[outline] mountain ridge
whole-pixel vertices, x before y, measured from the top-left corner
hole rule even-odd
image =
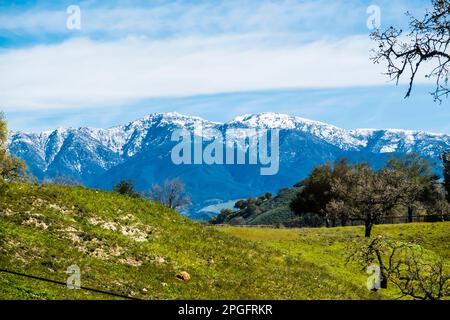
[[[103,139],[102,135],[109,134],[110,138],[117,138],[117,132],[121,129],[123,137],[132,129],[137,129],[140,125],[142,129],[149,124],[155,124],[155,119],[157,124],[173,124],[185,127],[192,127],[192,125],[200,122],[209,126],[224,126],[229,127],[236,124],[243,124],[253,128],[280,129],[294,129],[307,130],[309,126],[324,127],[347,133],[353,137],[369,137],[378,132],[384,132],[388,134],[421,135],[425,135],[431,137],[450,139],[450,134],[430,132],[422,130],[418,130],[391,128],[368,128],[346,129],[320,121],[312,120],[302,117],[270,112],[266,112],[255,114],[246,114],[234,117],[231,121],[221,122],[210,121],[200,117],[184,115],[176,112],[171,112],[167,113],[153,113],[143,117],[121,125],[112,126],[108,128],[86,127],[59,127],[53,130],[46,130],[41,132],[25,131],[11,131],[8,145],[19,135],[42,140],[48,139],[52,134],[65,134],[76,131],[87,131],[107,148],[109,142]],[[117,149],[118,140],[116,140],[112,150]],[[299,128],[299,123],[305,126]],[[268,122],[272,119],[272,123]]]
[[[158,112],[152,113],[124,124],[111,126],[106,128],[101,128],[88,126],[74,127],[58,127],[52,130],[46,130],[38,132],[34,131],[10,131],[10,136],[19,133],[30,135],[48,136],[56,131],[78,130],[83,129],[98,131],[111,131],[115,129],[128,127],[134,124],[152,119],[158,116],[165,120],[178,118],[196,120],[217,125],[224,125],[239,122],[245,122],[249,123],[249,120],[256,117],[267,116],[276,116],[287,117],[298,120],[297,121],[311,124],[324,125],[357,134],[370,134],[376,131],[384,131],[400,133],[417,134],[425,134],[433,136],[450,136],[450,134],[433,132],[415,129],[387,128],[368,128],[346,129],[321,121],[305,118],[298,116],[272,112],[266,112],[250,114],[245,114],[236,116],[230,120],[225,122],[211,121],[198,116],[193,116],[177,113],[179,112],[169,112],[165,113]],[[278,126],[278,128],[288,129],[286,127]]]
[[[173,112],[171,113],[154,113],[125,124],[104,129],[84,127],[72,128],[60,128],[39,133],[12,132],[8,144],[10,152],[25,160],[33,174],[41,180],[62,175],[71,177],[87,186],[103,189],[111,189],[113,184],[124,178],[134,180],[138,189],[142,191],[148,190],[153,183],[162,183],[164,179],[179,176],[185,181],[195,203],[196,210],[207,204],[213,199],[224,201],[246,197],[292,185],[305,177],[314,166],[344,157],[354,161],[366,161],[378,168],[390,155],[414,152],[437,163],[442,150],[450,148],[450,135],[430,133],[418,130],[384,129],[362,129],[348,130],[322,122],[284,114],[272,113],[249,114],[236,117],[227,122],[213,122],[200,117],[188,116]],[[170,152],[175,144],[171,139],[171,135],[174,130],[181,128],[192,130],[197,124],[205,128],[216,129],[225,134],[226,130],[238,128],[280,129],[280,173],[275,177],[261,177],[256,167],[251,165],[205,166],[175,166],[170,159]]]

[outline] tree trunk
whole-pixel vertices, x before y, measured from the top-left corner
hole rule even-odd
[[[366,238],[370,238],[371,234],[371,232],[373,225],[372,221],[370,221],[366,220],[365,225],[365,236]]]
[[[413,217],[414,209],[412,207],[408,207],[408,223],[412,223],[413,221]]]
[[[385,269],[381,254],[379,250],[376,250],[376,254],[378,259],[380,271],[380,288],[383,289],[387,289],[388,285],[387,277],[385,273]]]
[[[380,275],[381,279],[380,279],[381,281],[380,285],[381,289],[386,289],[388,288],[388,284],[387,277],[382,269]]]

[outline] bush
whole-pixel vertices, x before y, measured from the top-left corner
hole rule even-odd
[[[135,198],[139,198],[140,196],[140,194],[134,190],[134,183],[130,180],[123,180],[114,186],[114,191],[120,194]]]
[[[4,114],[0,112],[0,180],[7,181],[23,181],[29,179],[30,177],[27,173],[27,169],[26,165],[23,161],[16,157],[7,153],[6,146],[8,135],[7,124],[4,118]]]

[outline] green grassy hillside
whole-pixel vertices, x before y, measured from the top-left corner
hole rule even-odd
[[[15,184],[0,199],[0,268],[66,282],[68,276],[65,272],[70,265],[75,264],[81,268],[81,285],[144,299],[303,299],[313,298],[330,299],[336,298],[351,299],[370,297],[364,287],[357,287],[346,281],[335,277],[323,268],[266,245],[240,239],[194,222],[160,205],[146,200],[129,198],[113,193],[91,190],[80,187],[65,187]],[[69,290],[64,287],[31,279],[0,273],[0,299],[33,299],[86,298],[105,299],[110,297],[81,290]],[[176,273],[186,271],[193,277],[187,282],[176,279]]]
[[[347,263],[349,244],[361,241],[364,234],[364,226],[354,227],[320,228],[284,229],[227,227],[215,227],[219,230],[246,240],[268,245],[289,255],[322,268],[328,273],[339,279],[344,279],[355,287],[364,286],[367,280],[367,274],[357,265]],[[388,225],[378,225],[374,227],[373,236],[383,235],[389,237],[389,239],[415,243],[443,258],[446,263],[447,271],[450,271],[450,222],[442,222],[440,223],[419,223]],[[382,295],[393,299],[399,297],[399,292],[391,285],[387,290],[383,290]]]
[[[343,265],[337,252],[347,237],[355,237],[363,232],[357,228],[304,230],[236,229],[208,227],[192,221],[158,204],[147,200],[130,198],[113,193],[91,190],[80,187],[64,187],[45,185],[12,184],[0,198],[0,268],[65,282],[69,274],[65,272],[70,265],[77,264],[81,270],[81,286],[88,287],[143,299],[373,299],[391,297],[383,293],[369,293],[365,286],[363,273],[357,282],[352,270]],[[82,290],[70,290],[63,286],[0,272],[0,299],[111,299],[105,295]],[[448,224],[428,225],[416,225],[414,231],[408,226],[389,226],[400,237],[422,236],[425,240],[434,239],[433,247],[448,258]],[[178,280],[176,274],[183,271],[189,272],[191,281]]]

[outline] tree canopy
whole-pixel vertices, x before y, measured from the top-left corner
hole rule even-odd
[[[303,189],[292,202],[290,206],[294,213],[301,215],[312,213],[319,215],[326,220],[328,226],[335,226],[338,220],[343,226],[349,221],[363,221],[366,227],[365,236],[370,237],[373,225],[381,222],[383,218],[393,213],[394,209],[407,208],[409,217],[411,214],[411,208],[430,206],[441,200],[437,194],[438,190],[435,186],[439,180],[434,174],[429,162],[413,154],[402,157],[391,158],[385,167],[378,171],[373,170],[368,164],[363,163],[351,165],[345,160],[341,160],[333,165],[329,163],[316,167],[302,183]]]
[[[7,153],[7,147],[8,133],[7,124],[4,115],[0,112],[0,178],[0,182],[9,181],[15,181],[27,178],[26,170],[26,166],[24,162],[18,158]]]

